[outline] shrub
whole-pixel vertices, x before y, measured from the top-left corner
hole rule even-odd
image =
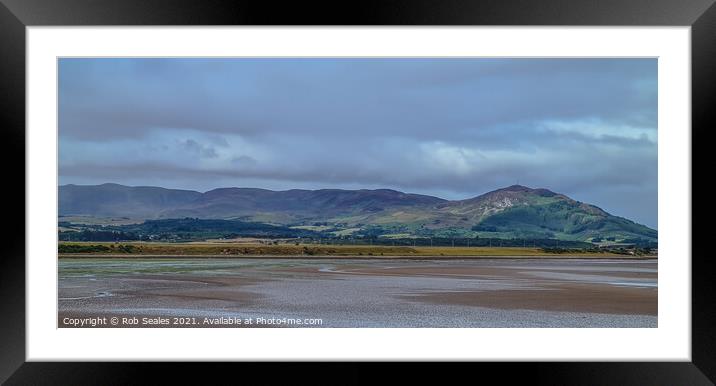
[[[110,248],[106,246],[102,245],[89,245],[67,244],[58,244],[58,253],[86,253],[105,252],[110,250]]]

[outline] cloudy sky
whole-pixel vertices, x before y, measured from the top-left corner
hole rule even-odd
[[[544,187],[652,227],[657,228],[657,59],[493,59],[477,58],[415,59],[285,58],[239,59],[63,59],[59,62],[59,99],[60,183],[148,185],[204,191],[219,187],[259,187],[277,190],[297,188],[388,188],[454,199],[464,199],[516,183],[532,187]]]

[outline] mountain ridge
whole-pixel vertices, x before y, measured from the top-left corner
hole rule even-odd
[[[218,188],[203,192],[147,186],[134,187],[109,183],[100,185],[59,185],[59,216],[79,216],[104,217],[117,216],[132,217],[144,220],[182,218],[195,218],[237,220],[308,229],[319,226],[335,229],[336,235],[375,235],[387,237],[410,236],[533,238],[543,237],[596,242],[605,238],[614,241],[637,239],[657,241],[657,231],[622,217],[612,215],[597,206],[581,202],[547,189],[513,185],[461,200],[447,200],[433,196],[401,192],[390,189],[320,189],[316,190],[294,189],[279,191],[256,188]]]

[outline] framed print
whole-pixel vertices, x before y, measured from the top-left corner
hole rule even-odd
[[[694,223],[694,203],[698,193],[694,172],[703,168],[706,125],[714,98],[713,69],[716,9],[710,1],[655,4],[638,1],[617,5],[551,1],[530,5],[449,2],[361,4],[348,13],[331,5],[293,5],[278,12],[253,2],[220,2],[171,8],[131,2],[3,2],[2,15],[3,81],[8,171],[23,157],[26,166],[12,182],[24,186],[24,237],[11,236],[2,271],[3,378],[10,384],[34,384],[49,374],[55,383],[131,383],[137,365],[86,362],[169,361],[425,361],[514,362],[509,364],[471,363],[482,371],[536,375],[539,384],[598,382],[642,383],[711,384],[715,373],[711,268],[701,227]],[[20,215],[19,204],[7,205],[8,219]],[[178,374],[200,371],[189,365]]]

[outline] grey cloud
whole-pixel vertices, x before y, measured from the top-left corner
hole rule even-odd
[[[192,139],[189,139],[184,141],[180,142],[180,146],[187,152],[192,153],[201,157],[202,158],[217,158],[218,155],[213,147],[200,144],[196,141]]]
[[[232,164],[239,166],[252,166],[256,164],[257,162],[254,158],[244,155],[240,155],[242,156],[238,156],[231,159]]]

